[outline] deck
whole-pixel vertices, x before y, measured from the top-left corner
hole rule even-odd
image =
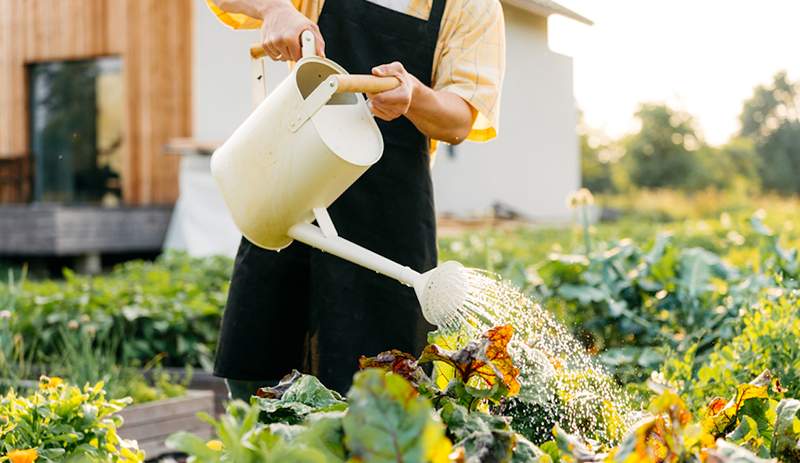
[[[112,208],[97,206],[71,206],[52,204],[0,204],[0,256],[71,256],[94,254],[160,251],[162,247],[169,223],[172,210],[171,206],[117,207]]]

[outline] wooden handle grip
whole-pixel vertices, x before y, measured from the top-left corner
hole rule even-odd
[[[399,79],[395,77],[380,77],[369,75],[359,75],[339,74],[334,76],[338,82],[336,93],[378,93],[390,90],[398,87],[402,84]]]
[[[262,44],[252,44],[249,49],[251,58],[256,59],[263,58],[267,56],[266,50],[263,48]]]

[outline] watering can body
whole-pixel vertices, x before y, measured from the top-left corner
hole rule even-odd
[[[346,76],[347,72],[334,62],[308,54],[296,64],[287,78],[273,91],[214,153],[211,160],[211,170],[236,225],[247,239],[262,248],[279,250],[291,244],[290,228],[296,224],[312,222],[315,218],[314,211],[323,211],[381,157],[383,146],[381,134],[361,94],[343,91],[343,84],[332,76]]]
[[[397,78],[350,75],[335,62],[314,56],[313,35],[307,31],[302,34],[303,57],[288,76],[255,110],[221,147],[212,155],[211,170],[236,225],[247,239],[262,248],[279,251],[296,239],[308,245],[389,277],[413,288],[420,301],[423,314],[430,323],[441,325],[452,316],[453,308],[462,305],[467,293],[464,268],[456,262],[447,262],[422,274],[338,236],[326,209],[372,165],[379,161],[383,151],[383,138],[360,92],[377,93],[397,87],[401,83]],[[264,53],[261,47],[257,46],[250,50],[254,58]],[[316,219],[319,226],[311,224]]]

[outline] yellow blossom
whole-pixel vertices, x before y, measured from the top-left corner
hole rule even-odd
[[[209,440],[206,444],[207,447],[212,450],[217,451],[221,451],[223,448],[223,443],[219,440]]]
[[[40,379],[40,385],[42,389],[52,389],[57,387],[63,383],[63,379],[59,377],[52,377],[42,376]]]
[[[38,457],[38,453],[36,449],[32,447],[32,449],[19,450],[15,450],[8,452],[7,457],[11,463],[32,463],[36,461]]]

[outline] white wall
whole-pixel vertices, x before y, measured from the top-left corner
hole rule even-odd
[[[233,30],[221,23],[207,7],[205,0],[194,0],[193,61],[193,138],[202,141],[224,141],[249,114],[253,107],[253,65],[248,53],[250,44],[259,42],[260,32],[255,30]],[[288,74],[287,66],[283,63],[268,62],[266,70],[266,82],[272,87]]]
[[[498,138],[485,144],[466,142],[456,147],[455,159],[448,157],[446,145],[440,148],[434,169],[434,184],[438,211],[466,215],[485,212],[496,202],[501,202],[532,218],[546,220],[566,219],[571,215],[565,204],[566,195],[580,186],[578,143],[576,132],[577,117],[573,94],[572,59],[552,52],[547,48],[547,19],[504,4],[507,40],[507,66],[502,98]]]

